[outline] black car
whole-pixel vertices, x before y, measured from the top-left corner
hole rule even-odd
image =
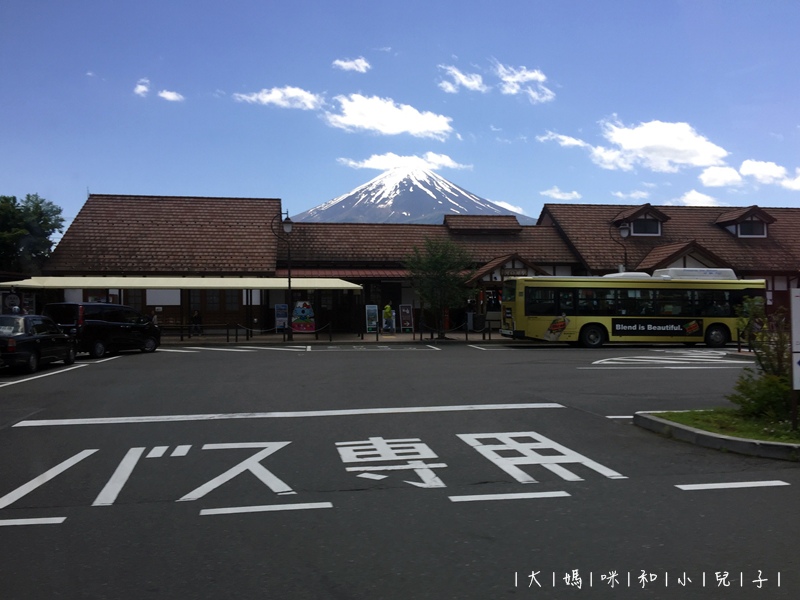
[[[46,304],[42,313],[52,318],[58,325],[62,331],[74,337],[77,352],[87,352],[94,358],[100,358],[108,352],[137,349],[143,352],[154,352],[160,344],[161,334],[159,327],[149,319],[130,307],[116,304],[79,302],[72,302]]]
[[[35,372],[41,364],[56,361],[63,361],[67,366],[75,363],[75,346],[71,337],[63,333],[55,322],[48,317],[36,315],[5,315],[0,315],[0,364],[20,368],[29,373]]]

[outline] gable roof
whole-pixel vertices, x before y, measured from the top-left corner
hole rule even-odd
[[[618,226],[619,224],[643,217],[648,216],[652,217],[659,221],[664,222],[668,221],[671,218],[663,212],[653,207],[648,203],[638,206],[628,207],[624,209],[614,218],[613,223]]]
[[[280,216],[280,199],[135,196],[91,194],[46,264],[45,275],[84,274],[151,275],[186,274],[223,275],[273,275],[276,267],[276,238],[269,229],[272,219]]]
[[[638,265],[630,265],[636,269],[648,271],[660,268],[664,268],[672,264],[680,258],[693,254],[704,256],[716,267],[725,268],[733,268],[729,263],[710,252],[695,241],[692,240],[687,242],[677,242],[654,247],[647,256],[646,255]]]
[[[725,225],[739,223],[752,217],[756,217],[761,220],[769,224],[775,221],[773,217],[758,206],[751,206],[743,208],[725,211],[717,217],[716,224]]]
[[[658,210],[670,219],[662,225],[661,235],[644,237],[632,236],[624,240],[619,238],[614,222],[628,207],[620,205],[558,204],[546,204],[539,219],[539,224],[552,223],[579,257],[588,271],[595,274],[615,271],[627,252],[628,266],[652,264],[658,248],[675,244],[694,242],[708,255],[716,257],[724,264],[731,265],[739,274],[790,273],[800,271],[800,237],[796,233],[800,228],[800,210],[787,208],[762,208],[760,213],[773,220],[766,238],[738,238],[719,225],[720,216],[732,214],[731,208],[714,207],[660,206]],[[666,249],[674,251],[676,247]]]

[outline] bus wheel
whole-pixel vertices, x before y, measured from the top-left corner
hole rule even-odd
[[[606,332],[602,326],[595,324],[591,324],[583,327],[580,333],[580,341],[581,345],[587,348],[600,348],[606,340]]]
[[[707,346],[716,348],[725,346],[729,340],[729,335],[727,330],[724,326],[718,325],[712,325],[707,329],[705,337],[705,342]]]

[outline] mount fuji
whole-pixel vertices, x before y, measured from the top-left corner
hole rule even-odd
[[[521,224],[534,224],[535,220],[507,209],[477,196],[450,182],[432,171],[421,169],[396,168],[385,172],[350,192],[293,217],[294,221],[338,223],[418,223],[441,224],[445,215],[515,215]]]

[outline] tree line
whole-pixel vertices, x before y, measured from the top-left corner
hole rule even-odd
[[[63,232],[64,221],[61,208],[37,194],[29,194],[20,200],[13,196],[0,196],[0,271],[28,275],[40,275],[44,263],[50,255],[54,245],[52,238],[53,234]]]

